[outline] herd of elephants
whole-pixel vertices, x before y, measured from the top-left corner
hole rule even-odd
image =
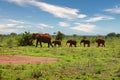
[[[51,37],[50,34],[46,33],[45,34],[37,33],[33,33],[31,37],[32,42],[35,38],[36,40],[36,48],[38,45],[38,43],[40,43],[40,47],[42,47],[42,42],[47,43],[48,43],[48,47],[52,46],[50,47],[57,46],[55,45],[61,46],[61,40],[57,40],[51,41]],[[103,39],[97,38],[99,39],[96,39],[97,46],[100,47],[100,46],[105,47],[105,40]],[[70,39],[66,41],[66,45],[67,44],[69,43],[69,47],[72,47],[73,44],[75,48],[76,47],[77,41],[72,39]],[[84,44],[84,48],[87,44],[88,47],[90,47],[90,40],[86,39],[83,39],[79,42]]]

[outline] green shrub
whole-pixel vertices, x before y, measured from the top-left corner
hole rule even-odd
[[[19,40],[18,38],[18,45],[21,46],[29,46],[33,45],[31,38],[31,36],[30,32],[25,32],[25,34],[24,32],[22,36]]]

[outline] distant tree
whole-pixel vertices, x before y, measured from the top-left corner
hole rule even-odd
[[[12,36],[16,36],[18,34],[13,32],[9,34]]]
[[[110,32],[112,33],[108,33],[107,36],[108,37],[116,37],[116,33],[114,32]]]
[[[76,38],[77,36],[77,34],[73,34],[73,38]]]
[[[88,36],[83,36],[83,39],[86,39],[87,37]]]
[[[120,36],[119,32],[117,35],[116,33],[116,37],[120,37]]]
[[[56,35],[56,32],[52,33],[55,35]]]
[[[62,40],[65,36],[62,32],[58,31],[56,35],[56,38],[54,39],[58,40]]]
[[[56,37],[56,32],[54,32],[52,36],[55,40]]]

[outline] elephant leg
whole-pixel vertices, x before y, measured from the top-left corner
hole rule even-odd
[[[103,43],[102,42],[101,47],[103,47]]]
[[[74,44],[74,47],[76,47],[76,44]]]
[[[53,47],[52,43],[50,41],[50,46]]]
[[[59,44],[55,44],[58,46],[59,48]]]
[[[48,49],[50,47],[50,43],[48,43]]]
[[[56,43],[54,45],[56,48]]]
[[[42,47],[42,42],[40,40],[40,47]]]
[[[101,46],[100,45],[100,44],[99,42],[97,47]]]
[[[90,44],[88,42],[88,47],[90,47]]]
[[[52,42],[48,43],[48,47],[51,47],[49,46],[53,47],[52,43],[50,43]],[[54,44],[55,46],[55,43]]]
[[[72,44],[70,43],[69,47],[72,47]]]
[[[105,44],[103,42],[103,47],[105,47]]]
[[[75,47],[78,47],[76,45],[75,43]]]
[[[37,39],[36,44],[36,48],[38,46],[38,42],[39,42]]]
[[[84,42],[84,46],[85,48],[85,44]]]

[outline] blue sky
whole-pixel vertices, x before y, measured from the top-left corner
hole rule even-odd
[[[18,33],[23,33],[24,31],[28,31],[32,33],[35,32],[48,33],[52,34],[55,32],[60,31],[65,34],[67,35],[71,35],[75,34],[80,35],[105,35],[111,32],[120,33],[120,0],[0,0],[0,34],[8,34],[14,32],[20,34]]]

